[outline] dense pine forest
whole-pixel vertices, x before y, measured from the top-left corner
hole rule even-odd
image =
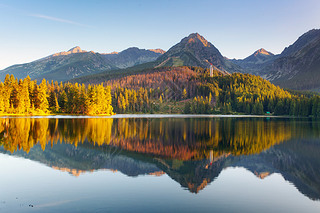
[[[116,76],[108,80],[105,79],[105,85],[110,86],[113,93],[113,107],[116,113],[152,112],[150,113],[166,112],[170,113],[203,114],[250,114],[261,115],[265,114],[320,117],[320,96],[310,93],[306,94],[294,91],[286,91],[255,75],[235,73],[230,75],[226,75],[218,71],[214,71],[213,77],[209,77],[209,70],[197,67],[172,67],[168,68],[160,68],[149,70],[136,75]]]
[[[101,114],[108,115],[115,113],[170,113],[203,114],[249,114],[262,115],[266,114],[320,117],[320,97],[315,94],[305,94],[298,92],[284,90],[257,76],[237,73],[227,75],[215,70],[213,77],[209,77],[209,70],[197,67],[173,67],[163,68],[142,71],[137,74],[123,74],[113,75],[108,79],[104,79],[90,84],[48,82],[44,78],[40,84],[28,77],[18,80],[12,75],[7,75],[4,81],[0,83],[0,114],[46,114],[57,113],[78,114],[97,115]]]

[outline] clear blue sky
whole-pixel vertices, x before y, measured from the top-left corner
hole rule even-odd
[[[251,54],[256,50],[262,47],[274,53],[279,53],[287,46],[294,42],[301,35],[312,28],[320,28],[320,0],[206,0],[170,0],[136,0],[126,1],[122,0],[112,1],[92,0],[88,1],[74,0],[56,0],[52,1],[38,0],[0,0],[0,69],[13,64],[29,62],[54,53],[67,50],[75,46],[79,46],[83,49],[98,52],[105,52],[120,51],[133,46],[146,49],[155,48],[161,48],[167,50],[186,36],[194,32],[198,32],[217,47],[223,55],[229,58],[243,58]]]

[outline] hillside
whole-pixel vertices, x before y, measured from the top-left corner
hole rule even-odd
[[[265,78],[278,85],[282,87],[287,88],[301,90],[314,90],[318,91],[320,88],[320,30],[311,30],[300,37],[296,42],[285,49],[273,63],[265,67],[259,74]]]
[[[309,90],[320,91],[320,30],[314,29],[300,36],[296,42],[284,49],[281,54],[275,55],[262,48],[256,51],[251,55],[243,59],[228,59],[222,55],[218,49],[211,43],[198,33],[192,33],[173,46],[166,52],[160,49],[152,49],[146,50],[133,47],[120,52],[106,53],[98,53],[85,51],[78,47],[73,48],[68,51],[53,54],[49,56],[29,63],[12,66],[0,71],[0,79],[3,80],[6,74],[12,74],[18,78],[24,78],[28,75],[33,79],[41,80],[68,81],[83,83],[99,83],[119,77],[124,76],[143,73],[147,73],[155,68],[176,67],[187,66],[194,67],[209,68],[211,64],[215,70],[225,74],[238,72],[258,75],[283,88],[302,90]]]
[[[224,57],[214,45],[197,33],[193,33],[184,38],[178,43],[172,47],[166,52],[160,49],[153,49],[147,50],[135,48],[129,48],[119,53],[115,52],[108,54],[83,51],[80,47],[73,48],[65,52],[56,53],[47,57],[29,63],[12,66],[0,71],[0,79],[3,80],[6,74],[12,74],[19,78],[24,78],[28,75],[33,79],[42,80],[42,79],[58,81],[66,81],[85,76],[89,76],[85,78],[88,82],[96,81],[91,79],[103,78],[104,79],[109,78],[108,75],[118,73],[139,72],[146,68],[150,69],[160,67],[183,66],[196,66],[204,68],[209,68],[211,63],[215,69],[225,73],[241,72],[244,70],[231,61]],[[127,69],[131,67],[133,69]]]
[[[220,113],[224,114],[229,113],[262,114],[266,112],[277,114],[298,115],[306,116],[311,115],[317,116],[318,97],[313,95],[309,96],[305,96],[299,93],[292,93],[284,90],[265,80],[260,77],[248,74],[233,73],[232,75],[216,70],[215,70],[213,79],[209,77],[209,70],[197,67],[160,67],[152,69],[148,68],[138,71],[128,69],[121,73],[117,72],[115,73],[95,75],[95,78],[87,77],[76,79],[72,82],[84,83],[88,82],[93,84],[104,82],[105,85],[111,86],[111,90],[114,92],[113,107],[116,113],[154,112],[179,113],[198,113],[202,114],[211,113]],[[145,92],[149,98],[142,98],[148,103],[138,106],[136,104],[129,101],[135,99],[140,95],[146,97]],[[171,107],[172,101],[179,101],[177,105]],[[156,105],[150,105],[151,100]],[[173,110],[180,107],[180,111]],[[181,110],[181,105],[185,110]]]
[[[86,77],[76,79],[72,82],[61,83],[55,82],[50,83],[44,79],[40,85],[28,78],[18,80],[15,76],[6,77],[4,83],[0,83],[0,114],[29,114],[60,113],[83,114],[89,115],[121,113],[156,113],[229,114],[266,114],[320,117],[320,99],[318,95],[285,91],[266,80],[254,75],[237,73],[227,74],[219,70],[214,70],[213,77],[209,77],[209,69],[198,67],[159,67],[154,69],[147,68],[132,72],[128,69],[106,75],[97,76],[88,81]]]
[[[221,71],[230,73],[237,72],[241,71],[240,67],[234,64],[230,61],[223,57],[217,48],[213,44],[209,42],[203,37],[197,33],[193,33],[184,38],[178,43],[172,47],[165,53],[160,57],[156,60],[157,67],[172,66],[196,66],[206,68],[210,67],[211,63],[214,67],[214,68]]]
[[[211,63],[216,71],[226,74],[236,72],[245,72],[240,66],[234,64],[233,62],[222,56],[218,49],[214,45],[209,42],[203,37],[197,33],[194,33],[184,38],[178,43],[172,47],[166,52],[160,52],[164,54],[155,61],[143,64],[141,64],[127,68],[119,70],[109,70],[96,74],[89,75],[71,80],[71,82],[86,83],[98,83],[106,81],[117,77],[142,73],[147,73],[155,68],[177,67],[186,66],[198,67],[205,68],[209,68]]]
[[[29,63],[12,66],[0,71],[0,79],[3,80],[6,74],[12,74],[19,78],[24,78],[28,75],[33,79],[41,80],[44,78],[48,80],[61,81],[66,81],[78,77],[102,72],[108,70],[114,70],[128,67],[156,60],[163,52],[160,50],[147,50],[135,48],[129,48],[119,53],[105,54],[96,53],[91,51],[89,52],[83,50],[79,47],[75,47],[65,52],[56,53],[47,57]]]
[[[277,56],[276,56],[272,53],[265,50],[266,49],[261,48],[253,53],[253,54],[249,56],[244,59],[234,59],[230,60],[230,61],[239,66],[247,73],[256,74],[263,68],[268,64],[272,63]]]
[[[109,54],[103,54],[104,57],[109,61],[116,67],[120,69],[122,69],[126,68],[145,63],[149,62],[154,61],[162,54],[166,51],[160,50],[162,49],[150,50],[140,49],[136,47],[131,47],[119,53]]]

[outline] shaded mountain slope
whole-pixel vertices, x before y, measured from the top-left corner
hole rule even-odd
[[[240,60],[233,59],[231,60],[233,63],[238,65],[243,68],[246,73],[257,74],[263,68],[268,64],[272,63],[273,61],[277,56],[276,56],[272,53],[265,50],[266,49],[261,48],[253,53],[253,54],[244,59],[238,59]]]
[[[44,77],[46,80],[63,81],[69,80],[78,77],[102,72],[108,70],[114,70],[122,68],[126,68],[131,66],[156,60],[162,53],[160,50],[147,50],[135,48],[129,48],[119,53],[107,54],[103,54],[92,52],[83,51],[80,47],[75,47],[66,52],[61,52],[29,63],[12,66],[0,71],[0,79],[3,80],[6,74],[12,74],[16,77],[21,78],[25,78],[28,74],[33,79],[42,80]]]
[[[286,48],[274,62],[263,69],[260,75],[274,83],[282,87],[293,89],[304,90],[318,90],[320,87],[320,30],[312,30],[302,35],[302,36],[293,44]]]

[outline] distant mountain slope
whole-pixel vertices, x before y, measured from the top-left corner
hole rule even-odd
[[[72,82],[91,83],[96,83],[103,82],[108,80],[113,79],[118,76],[127,75],[132,75],[142,73],[155,72],[153,71],[159,68],[166,67],[191,66],[195,67],[210,68],[210,62],[213,66],[215,71],[225,74],[236,72],[241,72],[245,71],[240,67],[236,65],[226,58],[222,56],[218,49],[203,37],[197,33],[194,33],[184,38],[177,44],[172,47],[166,52],[159,50],[148,50],[158,52],[164,53],[156,60],[151,62],[138,64],[138,65],[115,71],[111,70],[107,70],[103,72],[96,74],[89,75],[73,79]]]
[[[266,49],[261,48],[253,53],[253,54],[244,59],[237,59],[239,60],[233,59],[231,60],[233,63],[238,65],[244,69],[246,73],[253,73],[251,74],[257,73],[264,67],[268,64],[272,62],[277,56],[276,56],[272,53],[265,50]]]
[[[207,68],[210,66],[210,63],[218,70],[225,72],[237,72],[242,71],[240,67],[234,64],[230,61],[223,57],[217,48],[203,37],[197,33],[192,33],[187,37],[183,38],[180,42],[172,47],[165,53],[157,59],[157,66],[197,66]]]
[[[264,68],[260,73],[261,76],[282,87],[293,89],[304,90],[319,90],[320,86],[320,29],[316,30],[314,29],[302,35],[295,43],[284,49],[284,50],[274,62]]]
[[[145,63],[153,61],[155,61],[164,51],[160,49],[154,50],[150,50],[140,49],[136,47],[132,47],[125,50],[117,54],[105,54],[104,57],[108,60],[112,62],[114,66],[121,69],[126,68]]]
[[[30,63],[15,65],[0,71],[0,80],[3,80],[6,74],[13,74],[18,78],[23,78],[28,75],[33,79],[42,80],[43,77],[49,80],[66,81],[81,77],[85,77],[80,81],[94,79],[92,82],[96,82],[100,79],[107,79],[116,74],[124,74],[128,75],[142,72],[146,72],[154,68],[178,66],[195,66],[207,68],[212,64],[216,70],[226,73],[240,72],[258,75],[282,87],[287,88],[301,90],[311,90],[320,91],[320,29],[313,29],[299,37],[296,42],[283,50],[281,54],[275,55],[261,48],[245,59],[239,60],[234,59],[230,60],[223,56],[215,46],[197,33],[193,33],[183,39],[166,52],[160,49],[152,49],[148,50],[135,48],[129,48],[119,53],[115,52],[108,54],[103,54],[92,52],[83,51],[80,47],[71,48],[69,51],[57,53]]]
[[[156,60],[161,54],[161,50],[147,50],[135,48],[130,48],[119,53],[109,54],[103,54],[92,52],[83,51],[80,47],[75,47],[66,52],[61,52],[29,63],[12,66],[0,71],[0,79],[3,80],[6,74],[12,74],[16,77],[23,78],[28,75],[33,79],[42,80],[43,77],[49,80],[66,81],[78,77],[102,72],[108,70],[123,68],[125,68],[139,64]]]
[[[269,52],[262,48],[256,51],[251,55],[243,60],[244,61],[248,63],[264,63],[266,61],[271,59],[274,55],[273,53]]]

